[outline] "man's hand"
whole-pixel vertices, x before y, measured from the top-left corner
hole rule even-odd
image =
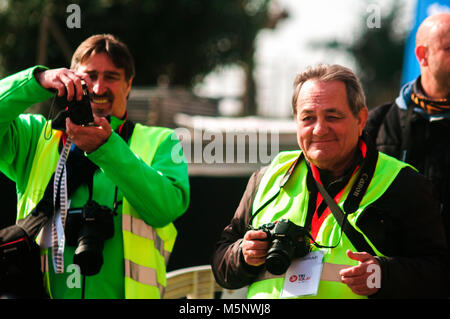
[[[366,296],[372,295],[378,291],[380,287],[370,287],[368,277],[374,273],[368,269],[369,265],[373,265],[374,264],[378,266],[377,269],[379,269],[379,262],[371,255],[366,252],[353,252],[347,249],[347,255],[350,259],[354,260],[359,261],[359,265],[343,269],[339,273],[342,282],[348,285],[351,290],[356,294]],[[379,274],[381,277],[381,272]]]
[[[250,230],[244,235],[244,239],[241,247],[245,262],[249,265],[254,266],[259,266],[265,263],[265,261],[268,249],[269,243],[266,239],[268,235],[262,231]]]
[[[35,76],[37,80],[43,88],[56,90],[58,92],[58,96],[63,96],[67,89],[67,98],[70,102],[74,96],[76,90],[76,99],[81,100],[83,95],[82,86],[82,80],[84,80],[90,92],[92,91],[92,85],[90,77],[86,74],[78,72],[69,69],[63,68],[58,69],[54,69],[36,72]]]
[[[74,124],[68,117],[66,120],[66,132],[75,145],[79,148],[87,153],[91,153],[106,142],[112,133],[112,129],[106,118],[102,117],[98,117],[94,115],[94,122],[95,126],[82,126]]]

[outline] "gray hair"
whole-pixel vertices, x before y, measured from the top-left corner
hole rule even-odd
[[[296,76],[294,83],[294,91],[292,101],[293,113],[296,114],[298,96],[302,86],[307,80],[315,80],[323,82],[340,81],[345,83],[348,103],[353,114],[356,117],[366,104],[366,99],[361,83],[353,71],[341,65],[325,65],[321,64],[313,67],[309,67],[304,71]]]

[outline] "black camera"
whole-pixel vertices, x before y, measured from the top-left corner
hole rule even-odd
[[[93,125],[94,121],[90,100],[90,96],[86,85],[83,81],[82,85],[83,93],[82,100],[78,101],[75,95],[70,102],[67,99],[67,90],[62,97],[57,96],[55,101],[59,108],[65,110],[59,114],[64,120],[64,128],[65,126],[65,119],[68,115],[72,122],[78,125]],[[54,120],[57,121],[57,119]]]
[[[293,223],[285,218],[275,222],[262,225],[256,230],[263,230],[267,235],[267,240],[271,243],[266,258],[266,269],[271,273],[275,275],[280,275],[286,272],[291,263],[292,259],[302,257],[306,255],[310,252],[310,248],[308,236],[309,234],[306,229]]]
[[[114,236],[114,223],[112,211],[107,206],[102,206],[91,200],[81,209],[69,211],[66,222],[65,231],[67,245],[77,247],[73,258],[73,263],[79,265],[81,274],[88,276],[97,274],[100,270],[103,263],[103,249],[105,240]]]

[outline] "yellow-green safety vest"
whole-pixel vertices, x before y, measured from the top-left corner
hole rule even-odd
[[[256,215],[252,222],[252,226],[256,228],[263,224],[285,218],[300,226],[304,226],[308,210],[309,194],[307,184],[307,178],[308,170],[305,160],[300,161],[288,181],[281,189],[279,194],[262,210]],[[361,233],[377,255],[384,256],[363,233],[356,225],[356,221],[365,208],[379,198],[388,188],[399,172],[406,164],[384,154],[379,153],[374,175],[364,196],[357,210],[353,213],[348,215],[348,221],[355,229]],[[322,246],[332,246],[339,244],[334,248],[321,248],[324,252],[323,262],[329,267],[339,269],[344,265],[353,266],[359,262],[349,259],[346,255],[347,249],[356,250],[341,229],[333,214],[329,214],[321,225],[315,241]],[[289,151],[279,153],[264,173],[254,199],[252,210],[253,214],[278,192],[280,183],[288,170],[300,155],[302,151]],[[284,275],[278,276],[272,275],[266,271],[253,283],[249,286],[247,298],[280,298],[284,283]],[[317,295],[305,297],[322,299],[331,298],[367,298],[354,294],[348,286],[338,281],[322,276],[320,281]],[[352,176],[337,205],[344,211],[343,205],[357,177],[358,171]],[[313,246],[312,251],[319,249]]]
[[[129,299],[148,298],[161,298],[166,284],[166,265],[173,248],[177,234],[176,228],[172,223],[160,228],[154,228],[144,222],[127,200],[123,197],[122,210],[122,229],[124,253],[124,276],[125,298]],[[57,130],[48,130],[44,129],[41,134],[37,146],[27,186],[23,194],[19,193],[17,219],[23,219],[32,211],[42,198],[51,177],[55,171],[59,155],[58,147],[62,132]],[[150,165],[159,146],[173,131],[167,128],[146,126],[136,123],[130,142],[130,149],[146,163]],[[46,281],[48,279],[48,269],[43,269]],[[47,250],[42,252],[44,258],[48,257]],[[49,265],[45,261],[43,265]]]

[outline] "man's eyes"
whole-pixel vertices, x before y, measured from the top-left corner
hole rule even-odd
[[[338,120],[343,118],[342,116],[338,115],[330,115],[326,117],[328,120]]]
[[[343,116],[339,115],[328,115],[324,118],[328,121],[334,121],[339,120],[343,118]],[[312,121],[313,121],[317,118],[314,116],[303,116],[302,118],[301,116],[301,121],[307,122]]]
[[[300,119],[303,121],[309,121],[313,120],[313,117],[311,116],[305,116]]]
[[[104,80],[109,81],[116,81],[120,79],[120,76],[113,74],[106,74],[103,76]],[[89,76],[92,81],[94,81],[98,79],[98,74],[96,73],[88,73]]]

